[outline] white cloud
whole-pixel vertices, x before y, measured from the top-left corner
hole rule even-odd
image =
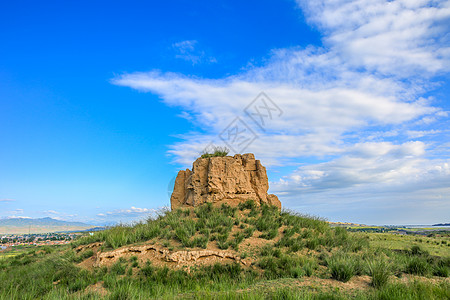
[[[31,219],[31,217],[26,216],[22,216],[10,215],[12,216],[8,216],[7,219],[16,219],[14,218],[23,219]]]
[[[132,206],[131,208],[127,209],[119,209],[111,211],[104,213],[100,213],[96,215],[99,217],[116,216],[122,216],[126,217],[135,216],[139,216],[152,214],[157,212],[157,210],[155,209],[143,208],[139,208]]]
[[[350,202],[358,197],[362,186],[377,195],[385,191],[405,193],[412,189],[421,193],[426,189],[436,190],[448,187],[448,160],[428,155],[439,150],[441,154],[449,150],[441,138],[444,131],[432,127],[448,119],[448,112],[434,105],[433,98],[422,95],[436,85],[431,79],[450,70],[449,26],[450,22],[450,2],[422,1],[383,1],[369,0],[337,1],[299,1],[307,19],[323,33],[324,46],[273,50],[272,57],[263,67],[251,68],[240,74],[217,80],[193,78],[184,75],[158,72],[124,74],[114,79],[112,83],[158,94],[167,105],[181,107],[188,119],[201,128],[202,132],[185,134],[182,141],[173,145],[170,151],[180,163],[189,164],[209,142],[221,142],[217,137],[237,115],[255,129],[259,137],[245,151],[254,153],[267,165],[297,164],[306,158],[314,157],[326,161],[318,164],[307,163],[279,181],[274,189],[294,206],[293,196],[301,193],[329,195],[320,198],[323,203],[333,203],[335,196],[344,191]],[[282,117],[272,119],[265,132],[259,129],[242,111],[262,90],[284,111]],[[419,142],[415,140],[426,135],[435,137],[431,143]],[[179,44],[187,51],[196,43]]]
[[[450,28],[450,5],[448,1],[415,1],[407,0],[387,1],[367,0],[347,1],[343,0],[331,1],[322,1],[299,1],[300,6],[303,7],[309,21],[320,28],[325,34],[325,43],[334,51],[344,58],[346,62],[356,67],[364,67],[371,71],[381,72],[383,74],[409,78],[413,71],[425,75],[433,75],[437,72],[448,71],[450,56],[449,37],[448,33]]]
[[[13,202],[17,200],[14,199],[0,199],[0,202]]]
[[[215,58],[209,56],[202,50],[198,50],[197,47],[198,41],[194,40],[187,40],[178,42],[172,44],[172,48],[174,49],[176,53],[175,57],[190,62],[194,65],[201,63],[213,63],[217,62]]]
[[[28,218],[30,217],[24,216],[23,217],[24,209],[22,209],[18,208],[11,211],[5,211],[4,214],[9,216],[6,217],[9,218]]]
[[[420,138],[426,136],[434,135],[438,134],[442,132],[441,130],[409,130],[405,133],[407,134],[409,138],[414,138],[412,139]]]
[[[51,216],[51,218],[58,220],[62,220],[66,221],[68,220],[72,220],[79,216],[76,214],[70,214],[53,210],[47,210],[42,212],[44,215]]]
[[[299,167],[296,171],[271,185],[272,191],[280,192],[288,196],[294,196],[300,193],[314,193],[331,189],[344,189],[364,185],[375,192],[377,187],[382,186],[384,191],[403,190],[420,190],[442,186],[446,182],[450,182],[450,160],[441,159],[431,161],[424,158],[426,151],[425,143],[419,142],[408,142],[400,145],[384,142],[382,143],[367,143],[353,145],[345,154],[331,161]]]

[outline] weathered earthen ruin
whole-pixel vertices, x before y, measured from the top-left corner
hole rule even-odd
[[[261,165],[260,161],[255,159],[254,155],[250,153],[241,155],[237,154],[233,156],[198,158],[193,164],[192,171],[188,169],[179,171],[171,198],[171,208],[195,207],[209,202],[215,205],[220,205],[223,203],[233,206],[237,205],[248,200],[252,200],[259,205],[264,203],[281,208],[281,204],[276,195],[266,193],[269,187],[268,183],[268,179],[265,167]]]

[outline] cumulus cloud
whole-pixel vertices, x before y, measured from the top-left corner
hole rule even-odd
[[[298,193],[310,193],[332,189],[343,189],[355,186],[378,184],[384,186],[384,190],[404,188],[410,191],[429,188],[442,185],[450,178],[450,160],[438,160],[430,161],[423,158],[426,148],[423,142],[409,142],[399,145],[385,142],[383,143],[367,143],[354,145],[341,157],[327,162],[299,167],[296,171],[272,185],[273,190],[293,196]]]
[[[293,173],[280,179],[273,188],[294,207],[301,204],[293,198],[300,193],[329,195],[319,199],[331,204],[333,196],[345,192],[350,202],[362,195],[357,191],[363,186],[377,195],[384,190],[404,192],[411,188],[422,192],[430,188],[445,188],[450,180],[447,160],[429,154],[448,151],[442,135],[446,132],[432,127],[448,121],[448,113],[434,104],[434,99],[423,95],[436,85],[432,77],[448,72],[450,68],[449,26],[450,22],[450,5],[448,1],[384,1],[370,0],[338,1],[299,1],[308,22],[322,32],[324,46],[273,50],[271,59],[261,67],[251,68],[239,74],[220,79],[193,78],[185,75],[156,71],[120,75],[112,80],[114,84],[158,94],[167,105],[180,107],[184,111],[183,116],[202,129],[200,133],[191,132],[182,136],[183,140],[171,146],[170,152],[181,164],[189,164],[205,146],[212,142],[223,143],[218,137],[237,116],[255,130],[258,137],[245,151],[254,153],[269,166],[298,165],[305,160]],[[272,119],[263,131],[243,110],[262,90],[284,111],[282,117]],[[434,136],[433,142],[417,141],[424,136]],[[310,158],[324,161],[319,163],[307,163]],[[188,51],[193,44],[179,44]]]

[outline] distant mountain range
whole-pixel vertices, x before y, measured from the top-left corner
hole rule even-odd
[[[35,219],[27,218],[16,218],[0,219],[0,234],[12,234],[35,233],[41,233],[63,231],[70,231],[83,230],[95,227],[95,226],[87,224],[80,222],[72,222],[64,221],[53,219],[49,217],[39,218]]]
[[[37,226],[72,226],[87,227],[92,226],[87,224],[79,222],[72,222],[64,221],[53,219],[49,217],[44,217],[46,218],[39,218],[35,219],[27,218],[18,218],[0,219],[0,226],[30,226],[28,225]]]
[[[450,226],[450,223],[438,223],[440,224],[435,224],[431,226]]]

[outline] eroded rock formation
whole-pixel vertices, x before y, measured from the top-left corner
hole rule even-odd
[[[255,159],[254,154],[248,154],[220,157],[198,158],[193,164],[192,171],[188,169],[179,171],[171,198],[171,208],[174,209],[182,207],[195,207],[209,202],[215,205],[225,203],[233,206],[251,199],[258,204],[266,203],[281,208],[281,204],[276,195],[270,194],[266,194],[269,188],[267,175],[265,167],[261,165],[260,161]]]
[[[166,263],[175,263],[178,265],[193,265],[202,262],[207,264],[219,261],[234,261],[246,266],[250,265],[249,261],[242,259],[232,251],[226,250],[210,250],[172,251],[153,245],[146,245],[142,246],[134,246],[121,248],[111,251],[99,253],[96,255],[94,267],[109,266],[117,262],[120,258],[124,258],[128,259],[133,256],[137,257],[142,261],[150,260],[153,264],[158,265]]]

